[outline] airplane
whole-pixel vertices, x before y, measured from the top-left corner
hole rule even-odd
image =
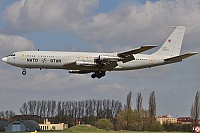
[[[151,54],[140,54],[140,53],[153,48],[157,46],[152,45],[142,46],[138,48],[120,52],[108,53],[101,53],[79,52],[71,52],[49,51],[24,51],[16,52],[1,59],[3,61],[13,66],[22,68],[22,74],[26,76],[26,68],[30,68],[49,69],[61,69],[68,70],[69,73],[78,74],[85,74],[92,73],[90,77],[99,79],[105,76],[107,71],[120,71],[140,69],[169,64],[173,63],[180,62],[184,59],[199,53],[197,52],[192,52],[180,55],[181,48],[183,40],[186,27],[182,26],[174,26],[175,29],[160,48],[155,53]]]

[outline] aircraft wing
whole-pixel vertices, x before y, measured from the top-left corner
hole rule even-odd
[[[110,62],[107,64],[105,64],[104,68],[107,70],[111,71],[112,70],[118,65],[117,62]]]
[[[198,54],[198,52],[192,52],[190,53],[189,53],[177,56],[165,59],[164,60],[164,61],[168,61],[172,62],[183,61],[181,60],[187,58],[196,54]]]
[[[121,61],[124,63],[128,62],[132,60],[134,60],[134,58],[133,54],[137,54],[145,51],[151,49],[158,46],[153,45],[148,45],[146,46],[142,46],[139,48],[129,50],[117,53],[118,58],[119,57],[123,57],[124,59]]]
[[[117,53],[117,55],[121,57],[125,57],[133,54],[136,54],[146,51],[155,47],[158,47],[154,45],[148,45],[146,46],[142,46],[139,48],[129,50]]]

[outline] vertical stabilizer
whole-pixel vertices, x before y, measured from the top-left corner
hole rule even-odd
[[[158,51],[153,54],[154,55],[160,55],[168,57],[172,57],[180,55],[181,48],[182,44],[185,31],[186,27],[182,26],[176,26],[175,29],[169,37],[164,43]]]

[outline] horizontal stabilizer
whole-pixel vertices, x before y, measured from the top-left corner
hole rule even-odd
[[[155,47],[158,47],[154,45],[151,46],[142,46],[139,48],[129,50],[117,53],[118,56],[120,57],[124,57],[134,54],[136,54],[146,51]]]
[[[165,59],[163,60],[166,61],[174,62],[179,61],[183,61],[181,60],[187,58],[196,54],[198,54],[198,52],[191,52],[193,53],[189,53],[177,56]]]

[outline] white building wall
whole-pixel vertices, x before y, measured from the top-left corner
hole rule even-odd
[[[39,124],[41,130],[63,130],[64,128],[63,129],[64,125],[63,123],[61,124]]]
[[[64,130],[64,123],[58,124],[51,124],[46,118],[44,121],[44,124],[39,124],[41,130]]]

